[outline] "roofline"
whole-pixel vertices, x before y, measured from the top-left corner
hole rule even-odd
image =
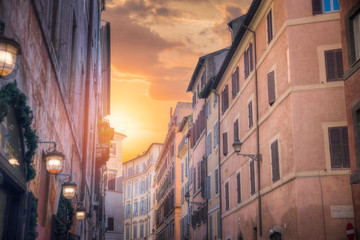
[[[139,155],[136,157],[132,159],[128,160],[124,162],[123,163],[123,164],[126,163],[137,160],[138,159],[146,155],[154,145],[161,145],[162,147],[163,143],[151,143],[151,144],[148,148],[143,154]]]
[[[229,49],[231,47],[228,47],[221,49],[211,53],[205,55],[200,57],[197,64],[190,81],[188,86],[187,91],[188,92],[192,91],[193,86],[200,70],[203,65],[203,63],[205,60],[207,58],[211,56],[216,55],[224,51]]]
[[[128,136],[119,132],[115,131],[115,134],[123,136],[123,137],[127,137]]]
[[[214,89],[217,87],[227,68],[239,45],[244,35],[247,30],[244,26],[249,26],[260,5],[262,1],[263,0],[253,0],[252,4],[251,4],[243,22],[243,23],[238,32],[223,62],[218,73],[214,82],[211,88]]]

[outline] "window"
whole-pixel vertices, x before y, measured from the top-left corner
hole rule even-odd
[[[248,48],[244,53],[244,64],[245,78],[247,78],[253,69],[253,60],[252,47],[252,43],[250,43]]]
[[[145,171],[146,167],[146,163],[144,161],[143,163],[143,167],[142,171]]]
[[[184,180],[184,165],[182,162],[181,167],[181,182],[185,181]]]
[[[353,6],[348,12],[345,18],[346,37],[347,43],[347,47],[348,59],[349,65],[351,65],[358,61],[360,58],[360,6],[360,2],[356,2]]]
[[[131,196],[131,184],[128,184],[127,191],[127,198],[130,198]]]
[[[271,151],[272,169],[272,181],[275,182],[280,179],[279,159],[278,146],[278,140],[275,140],[271,145]]]
[[[342,80],[343,74],[342,49],[337,49],[335,50],[329,50],[324,52],[325,56],[326,77],[327,82],[338,81]]]
[[[206,183],[206,199],[211,200],[212,196],[211,188],[212,190],[211,181],[211,173],[210,173],[207,178]]]
[[[219,194],[219,170],[217,167],[215,170],[215,193],[218,194]]]
[[[330,149],[331,167],[334,168],[349,168],[350,166],[349,149],[348,138],[348,134],[347,127],[331,127],[333,128],[329,128],[329,137]]]
[[[218,146],[219,142],[219,122],[217,121],[214,126],[214,148],[216,148]]]
[[[270,10],[269,13],[268,12],[266,19],[267,17],[267,42],[270,43],[272,41],[273,37],[273,31],[272,16],[272,10]]]
[[[131,206],[132,205],[128,204],[126,206],[126,218],[130,218],[130,214],[131,208],[130,210]]]
[[[140,173],[139,172],[139,165],[136,165],[136,174]]]
[[[221,238],[221,231],[222,233],[221,228],[221,213],[219,210],[217,213],[217,236],[220,240]]]
[[[107,222],[107,230],[110,231],[114,231],[114,218],[112,218],[108,217]]]
[[[355,152],[356,158],[357,172],[359,172],[360,168],[360,101],[358,101],[358,102],[352,105],[352,111],[353,129],[354,138]]]
[[[196,103],[196,92],[194,92],[193,94],[192,105],[193,109]]]
[[[313,15],[314,14],[318,14],[331,12],[340,10],[339,9],[339,0],[312,0]]]
[[[116,155],[116,142],[113,142],[111,148],[111,153],[112,155]]]
[[[193,189],[194,187],[193,191],[196,192],[196,166],[194,166],[193,173]]]
[[[201,77],[201,89],[203,89],[204,85],[205,87],[206,81],[206,66]]]
[[[181,204],[185,203],[184,202],[184,185],[181,189]]]
[[[128,177],[132,176],[132,167],[129,167],[128,170]]]
[[[113,190],[114,192],[115,188],[115,183],[116,175],[111,173],[109,173],[108,176],[108,190]]]
[[[237,202],[240,203],[241,201],[241,185],[240,172],[238,172],[236,176],[237,184]]]
[[[209,157],[211,155],[212,149],[212,134],[210,131],[206,137],[205,141],[206,149],[206,157]]]
[[[186,155],[185,162],[185,175],[187,178],[189,169],[188,164],[188,158]]]
[[[223,134],[223,152],[224,156],[226,156],[228,152],[228,145],[227,136],[227,132],[226,132],[224,133]]]
[[[210,238],[208,239],[213,239],[212,236],[212,215],[210,215],[209,218],[209,236]]]
[[[130,240],[130,227],[128,226],[126,226],[126,240]]]
[[[124,168],[122,171],[122,177],[126,177],[126,176],[125,173],[126,175]]]
[[[144,224],[141,224],[140,227],[140,238],[143,238],[144,236]]]
[[[197,189],[199,190],[201,187],[201,162],[198,162],[197,166],[198,168],[198,172],[197,170],[198,174],[197,177],[198,175],[198,182]]]
[[[233,100],[239,91],[239,67],[237,67],[235,71],[232,75],[232,98]]]
[[[250,129],[253,125],[253,115],[252,106],[252,102],[251,100],[248,104],[248,119],[249,127]]]
[[[214,94],[213,103],[214,101],[213,105],[214,103],[214,107],[216,107],[218,102],[218,95],[216,94]]]
[[[138,195],[138,182],[135,182],[134,187],[134,194],[135,196]]]
[[[225,210],[228,211],[229,209],[229,182],[226,182],[225,185]]]
[[[276,96],[275,91],[275,78],[274,71],[271,71],[271,72],[267,74],[268,86],[268,97],[269,105],[271,106],[275,101]]]
[[[134,225],[133,230],[133,238],[136,239],[137,237],[137,225]]]
[[[227,109],[229,105],[228,94],[228,85],[226,85],[222,93],[221,94],[222,111],[222,114],[224,114],[224,113]]]
[[[254,161],[253,159],[250,163],[250,177],[251,187],[250,185],[251,189],[251,195],[255,194],[255,172],[254,165]]]
[[[234,141],[239,140],[239,131],[238,122],[238,118],[234,123],[233,128],[234,126]]]

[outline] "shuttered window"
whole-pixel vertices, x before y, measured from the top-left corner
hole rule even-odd
[[[333,128],[329,128],[329,135],[330,149],[331,167],[334,168],[349,168],[350,166],[349,149],[348,138],[348,134],[347,127],[331,127]]]
[[[219,142],[219,122],[216,122],[214,126],[214,148],[216,148],[218,146]]]
[[[134,225],[133,230],[133,238],[137,238],[137,225]]]
[[[221,239],[221,231],[222,233],[221,226],[221,213],[219,210],[217,213],[217,238]]]
[[[327,82],[337,81],[341,81],[343,76],[343,68],[342,55],[342,51],[341,49],[338,49],[334,50],[329,50],[324,52],[325,56],[326,74],[326,78]]]
[[[269,105],[271,106],[275,101],[276,96],[275,89],[275,78],[274,71],[272,71],[267,75],[268,83],[268,97]]]
[[[223,154],[226,156],[228,152],[228,145],[227,136],[227,132],[223,133]]]
[[[337,11],[339,10],[339,0],[312,0],[313,15],[318,14],[330,12]]]
[[[247,49],[244,53],[244,68],[245,78],[247,78],[253,69],[253,56],[252,43],[250,43],[248,48]]]
[[[250,177],[251,187],[250,185],[251,189],[251,195],[255,194],[255,174],[254,161],[253,159],[250,163]]]
[[[253,115],[252,106],[252,102],[251,100],[248,104],[248,117],[249,127],[250,129],[253,125]]]
[[[219,192],[219,170],[217,167],[215,170],[215,193],[218,194]]]
[[[237,173],[236,177],[237,183],[237,202],[240,203],[241,201],[241,184],[240,173],[241,172]]]
[[[238,122],[238,118],[234,123],[234,141],[239,140],[239,131]]]
[[[211,176],[210,174],[207,178],[206,185],[206,189],[207,187],[206,192],[206,199],[210,200],[212,198],[212,194],[211,189],[212,189],[211,182]]]
[[[126,240],[130,240],[130,228],[128,225],[126,228]]]
[[[232,98],[236,98],[235,97],[239,91],[239,67],[237,67],[235,71],[232,75]]]
[[[115,185],[116,175],[111,173],[109,173],[108,176],[108,190],[115,190]]]
[[[208,239],[214,239],[212,237],[213,233],[212,232],[213,227],[212,224],[213,226],[212,221],[212,215],[210,215],[209,218],[209,236],[210,238]]]
[[[185,160],[185,175],[187,178],[189,169],[188,164],[188,157],[186,157]]]
[[[271,151],[272,169],[272,181],[274,182],[280,179],[280,174],[279,161],[278,144],[278,140],[275,140],[271,145]]]
[[[107,230],[110,231],[114,231],[114,218],[110,218],[110,216],[107,220]]]
[[[227,181],[225,184],[225,209],[226,211],[229,210],[229,184]]]
[[[273,31],[272,16],[272,11],[271,9],[267,15],[267,42],[270,43],[272,41],[273,37]]]
[[[144,224],[141,224],[140,227],[140,238],[143,238],[144,236]]]
[[[211,154],[212,150],[212,134],[210,131],[209,133],[206,137],[205,141],[206,143],[205,142],[206,148],[206,155],[208,158]]]
[[[196,166],[194,166],[193,171],[193,184],[194,192],[196,192]]]
[[[201,79],[201,89],[203,89],[204,85],[205,87],[206,81],[206,67],[205,70],[203,72]]]
[[[181,190],[181,204],[185,203],[184,202],[184,187],[182,187]]]
[[[222,113],[223,115],[226,110],[227,110],[229,102],[228,97],[228,85],[226,85],[222,93],[221,94],[222,111]]]
[[[197,189],[200,189],[201,185],[201,169],[202,171],[201,166],[201,162],[198,162],[198,166],[197,164],[198,169],[197,174],[198,174],[198,178],[197,181],[198,179],[198,184]]]
[[[184,180],[184,165],[182,162],[181,167],[181,182],[185,181]]]

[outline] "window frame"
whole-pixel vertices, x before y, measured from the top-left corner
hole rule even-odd
[[[360,56],[359,59],[356,59],[355,46],[354,40],[353,21],[354,17],[355,17],[360,14],[360,3],[358,0],[358,2],[353,5],[353,6],[348,12],[345,17],[345,27],[346,33],[347,53],[349,69],[353,72],[360,68]],[[348,75],[350,74],[345,74]]]
[[[267,32],[267,45],[269,45],[272,41],[274,37],[274,31],[273,33],[274,28],[273,19],[274,21],[272,10],[272,8],[269,8],[271,9],[267,12],[266,16],[267,26],[266,24]],[[271,36],[269,33],[269,28],[271,31]],[[269,19],[271,19],[270,25],[269,23]]]

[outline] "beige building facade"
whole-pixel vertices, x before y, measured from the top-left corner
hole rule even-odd
[[[124,212],[124,239],[128,240],[139,239],[155,239],[154,230],[153,230],[155,215],[154,211],[155,195],[154,188],[151,186],[154,184],[155,174],[154,167],[163,145],[159,143],[153,143],[143,154],[139,155],[135,158],[124,163],[123,164],[123,174]]]

